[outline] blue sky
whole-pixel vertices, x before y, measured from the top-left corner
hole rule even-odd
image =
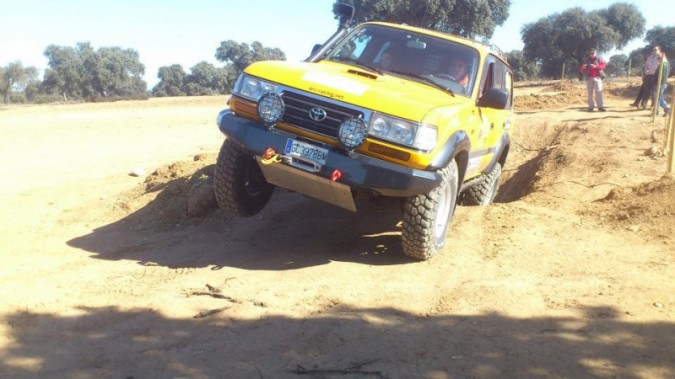
[[[35,66],[42,72],[48,65],[43,53],[49,44],[74,47],[78,42],[90,42],[94,48],[117,46],[136,50],[146,69],[145,79],[150,88],[156,84],[158,67],[180,63],[186,71],[202,60],[218,66],[223,64],[215,60],[214,55],[221,42],[227,40],[249,43],[259,41],[265,46],[283,50],[289,60],[302,60],[307,56],[315,43],[322,43],[338,28],[331,11],[334,0],[143,0],[92,1],[88,0],[0,0],[0,66],[19,60],[26,66]],[[504,51],[522,49],[520,31],[523,25],[576,6],[589,10],[602,9],[618,1],[598,0],[568,0],[564,1],[542,0],[512,0],[509,20],[494,33],[492,41]],[[638,7],[647,20],[647,30],[657,25],[675,26],[672,16],[667,11],[672,0],[645,0],[641,1],[625,1]],[[643,44],[642,39],[634,40],[626,49],[626,53]]]

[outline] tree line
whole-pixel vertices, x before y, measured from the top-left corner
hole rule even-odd
[[[562,68],[566,66],[565,77],[580,76],[578,69],[583,62],[591,48],[597,49],[599,55],[615,50],[621,50],[631,41],[644,35],[645,45],[633,51],[627,56],[623,54],[614,55],[605,60],[609,63],[605,71],[609,75],[626,75],[630,65],[633,76],[641,74],[644,58],[654,45],[660,45],[667,56],[675,52],[675,27],[656,26],[645,33],[646,20],[634,4],[616,3],[605,9],[586,11],[579,7],[571,8],[563,12],[550,15],[535,22],[524,25],[521,30],[522,39],[524,46],[522,52],[515,52],[511,63],[526,76],[530,75],[541,78],[560,78]]]
[[[222,42],[215,52],[215,58],[224,64],[220,68],[203,60],[186,72],[182,66],[177,64],[160,67],[157,74],[159,83],[148,92],[146,83],[141,79],[146,70],[135,50],[116,47],[103,47],[95,50],[89,43],[79,43],[74,47],[49,45],[44,53],[49,62],[42,81],[35,67],[25,67],[18,61],[0,68],[0,93],[5,103],[22,101],[37,102],[143,96],[191,96],[230,93],[239,73],[249,64],[261,60],[286,60],[285,53],[279,49],[265,47],[258,41],[249,44],[228,40]],[[628,56],[621,54],[609,57],[606,71],[607,75],[625,75],[631,62],[633,74],[639,74],[645,53],[657,43],[667,55],[675,54],[675,26],[656,26],[645,33],[646,20],[634,4],[617,2],[605,9],[586,11],[578,6],[522,26],[521,33],[524,48],[506,53],[507,59],[514,69],[516,80],[527,80],[560,78],[562,68],[566,66],[565,77],[579,76],[578,69],[590,48],[596,48],[600,54],[622,49],[631,41],[644,35],[644,46],[631,52]],[[421,26],[489,43],[497,27],[502,25],[509,17],[510,0],[429,0],[425,2],[404,0],[340,0],[354,5],[356,11],[353,24],[369,21],[386,21]]]
[[[223,42],[216,50],[215,58],[224,63],[224,67],[218,67],[204,61],[191,68],[190,72],[186,73],[182,66],[176,64],[159,68],[157,76],[160,80],[151,91],[147,91],[147,84],[142,78],[145,72],[145,67],[140,61],[138,52],[132,49],[123,49],[119,47],[103,47],[95,50],[89,43],[83,42],[79,43],[74,47],[49,45],[43,53],[48,59],[48,67],[45,71],[43,80],[39,80],[39,71],[34,67],[24,67],[20,61],[14,62],[0,68],[0,94],[5,104],[10,103],[29,102],[40,103],[57,101],[80,100],[90,101],[137,98],[146,98],[150,95],[155,96],[187,96],[222,94],[230,93],[239,73],[249,64],[259,60],[286,60],[285,55],[282,50],[264,47],[260,42],[254,42],[250,45],[229,40]]]
[[[268,60],[286,60],[285,53],[279,49],[265,47],[259,42],[255,41],[250,46],[246,43],[238,43],[232,40],[222,42],[216,50],[215,56],[218,61],[226,63],[224,67],[217,67],[212,64],[203,61],[192,67],[190,73],[186,73],[181,65],[173,65],[160,67],[158,73],[159,82],[152,90],[152,94],[159,97],[168,96],[186,96],[224,94],[231,92],[233,86],[240,72],[247,66],[255,61]]]

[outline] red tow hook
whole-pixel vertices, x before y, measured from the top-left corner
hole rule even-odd
[[[271,147],[266,149],[262,157],[263,159],[268,160],[272,158],[273,158],[276,153],[276,151],[272,148]]]
[[[338,170],[336,170],[338,169],[334,170],[332,174],[331,179],[333,182],[337,182],[342,177],[342,173]]]

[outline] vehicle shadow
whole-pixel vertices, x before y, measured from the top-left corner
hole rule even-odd
[[[82,307],[70,316],[61,316],[49,313],[26,311],[4,316],[9,343],[3,350],[0,367],[4,377],[19,378],[66,378],[85,377],[110,378],[228,377],[237,378],[296,378],[300,375],[325,378],[363,377],[384,378],[394,377],[409,378],[447,377],[452,378],[575,378],[608,377],[634,378],[675,376],[675,323],[629,321],[614,308],[601,306],[585,307],[579,315],[563,317],[514,318],[497,313],[470,315],[421,315],[392,308],[375,308],[338,305],[313,316],[298,318],[285,316],[281,309],[247,308],[248,313],[260,313],[259,317],[241,318],[236,311],[254,304],[238,304],[206,318],[169,317],[151,309],[124,310],[117,307]],[[187,299],[176,301],[173,307],[179,311],[191,308]],[[57,345],[43,341],[59,341]]]
[[[93,253],[93,258],[109,260],[136,260],[141,264],[159,265],[174,268],[209,267],[216,269],[223,267],[235,267],[258,270],[284,270],[325,264],[331,261],[347,261],[375,265],[390,265],[416,262],[402,254],[400,235],[401,212],[398,203],[382,203],[374,204],[364,201],[358,203],[360,211],[356,213],[285,191],[277,189],[265,209],[256,216],[249,218],[227,217],[217,210],[204,217],[180,217],[173,224],[156,226],[159,213],[165,212],[166,206],[155,207],[155,203],[171,203],[176,195],[167,185],[156,199],[121,220],[96,228],[90,233],[70,240],[67,245]]]

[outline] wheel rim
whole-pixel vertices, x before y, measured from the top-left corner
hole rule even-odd
[[[248,195],[252,197],[259,196],[262,192],[266,181],[256,163],[252,162],[247,165],[244,184],[245,190]]]
[[[435,221],[435,225],[434,229],[435,233],[435,239],[439,245],[444,239],[447,228],[447,224],[451,208],[452,203],[451,198],[451,186],[448,184],[439,194],[437,215]]]

